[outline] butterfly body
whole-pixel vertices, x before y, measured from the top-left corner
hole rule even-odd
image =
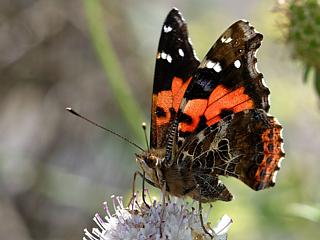
[[[223,183],[219,180],[219,176],[229,176],[237,178],[255,190],[261,190],[275,185],[275,178],[284,154],[282,147],[281,126],[274,117],[268,115],[269,105],[269,90],[265,85],[261,74],[256,68],[256,50],[260,47],[263,36],[254,29],[248,22],[240,20],[229,27],[220,37],[209,51],[201,64],[197,59],[189,39],[186,24],[178,10],[173,8],[168,15],[163,25],[157,54],[152,101],[151,126],[151,149],[137,155],[137,161],[149,180],[157,187],[161,189],[165,186],[167,192],[178,197],[187,196],[202,202],[210,202],[218,200],[227,201],[232,200],[232,195]]]

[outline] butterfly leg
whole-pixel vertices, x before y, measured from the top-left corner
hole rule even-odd
[[[138,171],[136,171],[133,176],[132,187],[132,194],[130,199],[128,203],[128,207],[130,206],[132,202],[135,198],[136,194],[135,193],[135,184],[137,175],[138,175],[142,174]]]
[[[213,239],[213,235],[210,233],[209,232],[204,225],[204,224],[203,218],[202,211],[203,210],[201,200],[199,200],[199,215],[201,226],[203,230],[206,234],[210,236],[211,239]]]
[[[142,186],[142,198],[145,205],[149,210],[150,208],[150,206],[146,203],[145,196],[145,189],[146,191],[145,187],[145,183],[146,177],[145,176],[145,172],[143,171]]]
[[[162,239],[162,224],[164,216],[165,210],[165,200],[167,185],[166,187],[166,183],[167,182],[163,181],[162,190],[161,189],[162,193],[162,205],[160,217],[160,239]]]
[[[210,236],[211,239],[213,239],[213,235],[210,233],[209,232],[204,225],[202,211],[203,210],[201,200],[201,189],[199,189],[199,194],[200,192],[199,197],[200,195],[199,199],[200,197],[199,202],[199,215],[201,226],[203,230],[206,234]],[[199,186],[198,184],[197,188]]]
[[[145,173],[144,171],[142,175],[142,173],[138,171],[137,170],[134,174],[133,178],[132,189],[132,194],[131,198],[129,202],[129,207],[130,205],[130,204],[135,197],[135,185],[136,179],[138,175],[142,178],[142,199],[144,203],[147,208],[151,208],[150,207],[146,202],[145,197],[145,182],[146,182],[155,187],[156,187],[153,182],[152,182],[145,177]]]

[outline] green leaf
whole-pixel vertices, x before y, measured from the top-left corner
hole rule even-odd
[[[102,0],[83,0],[85,13],[92,42],[103,69],[105,73],[108,85],[112,90],[117,104],[136,137],[142,142],[144,138],[143,133],[139,127],[138,127],[142,121],[144,115],[138,103],[134,97],[128,84],[120,62],[116,52],[107,33],[106,28],[108,27],[107,22],[104,16]]]
[[[315,88],[318,95],[320,96],[320,71],[318,70],[316,70],[315,75]]]
[[[297,203],[291,203],[287,208],[288,212],[293,215],[306,219],[313,222],[319,222],[320,220],[320,209],[316,207],[309,205]]]
[[[310,73],[310,71],[312,67],[309,65],[305,65],[305,67],[303,77],[303,82],[306,83],[308,79],[308,77]]]

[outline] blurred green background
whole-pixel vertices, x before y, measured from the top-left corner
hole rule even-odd
[[[276,1],[245,0],[241,1],[187,0],[166,1],[130,0],[115,1],[109,0],[1,0],[0,5],[0,214],[0,238],[16,240],[25,239],[82,239],[83,228],[93,226],[92,218],[95,212],[101,211],[103,201],[109,199],[111,194],[129,196],[133,173],[138,169],[134,156],[135,149],[126,143],[86,123],[67,113],[64,108],[70,106],[100,123],[132,139],[138,144],[144,146],[140,121],[149,123],[152,83],[156,50],[163,20],[173,6],[178,7],[186,19],[194,47],[200,60],[224,30],[235,21],[242,18],[249,20],[265,38],[258,54],[258,65],[271,91],[271,114],[275,115],[283,125],[286,156],[275,188],[260,192],[253,191],[235,179],[223,179],[237,199],[229,203],[218,202],[214,204],[211,218],[213,222],[226,213],[235,220],[230,231],[230,239],[319,239],[320,233],[320,115],[319,100],[311,84],[302,83],[303,64],[291,59],[290,45],[285,43],[283,24],[285,15],[275,11]]]

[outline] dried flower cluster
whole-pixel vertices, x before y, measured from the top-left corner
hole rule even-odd
[[[138,204],[136,197],[132,200],[129,207],[125,207],[121,197],[112,196],[114,214],[111,213],[108,205],[105,201],[104,206],[106,214],[104,218],[97,214],[95,215],[94,220],[98,227],[93,229],[90,233],[86,228],[84,240],[111,240],[126,239],[130,240],[136,239],[140,240],[145,239],[151,240],[166,239],[185,240],[197,239],[199,240],[210,239],[209,235],[205,234],[200,223],[199,213],[189,204],[186,204],[181,201],[173,201],[166,204],[165,208],[158,202],[155,199],[149,209],[143,204]],[[215,228],[209,230],[216,240],[221,240],[227,239],[227,231],[233,221],[229,217],[225,215],[220,221]]]

